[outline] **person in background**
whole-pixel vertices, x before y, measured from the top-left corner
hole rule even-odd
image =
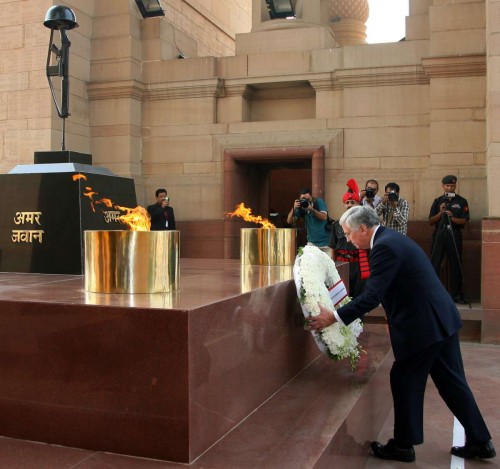
[[[167,194],[167,189],[156,189],[156,203],[147,207],[147,210],[151,218],[151,231],[174,230],[176,229],[176,225],[174,213],[174,209],[170,205],[170,200]]]
[[[378,180],[370,179],[366,181],[365,188],[360,193],[360,201],[362,205],[367,206],[374,208],[380,203],[381,197],[377,195],[379,188]]]
[[[334,259],[336,261],[349,263],[349,295],[352,299],[357,296],[362,292],[364,285],[370,274],[369,265],[368,250],[356,248],[352,243],[348,241],[342,228],[339,222],[335,221],[332,227],[329,246],[333,249]],[[342,200],[346,211],[353,207],[358,206],[360,202],[359,191],[358,185],[354,179],[349,179],[347,183],[348,189],[344,195]]]
[[[327,206],[323,199],[312,197],[310,188],[304,188],[299,191],[299,198],[295,200],[292,208],[287,217],[287,223],[295,227],[297,219],[304,218],[308,244],[316,246],[331,256],[332,255],[331,248],[327,245],[329,244],[330,232],[327,228],[328,220],[328,211]]]
[[[399,195],[400,189],[399,185],[393,182],[390,182],[385,187],[385,193],[380,202],[375,208],[376,213],[381,217],[381,224],[384,226],[392,229],[406,235],[407,233],[409,214],[409,205],[408,201]]]
[[[449,264],[450,276],[450,293],[454,301],[459,304],[466,304],[463,293],[463,281],[461,261],[462,259],[462,230],[470,218],[470,214],[467,200],[456,193],[457,181],[457,177],[453,175],[447,175],[442,180],[442,187],[445,193],[434,200],[429,213],[429,224],[436,227],[433,234],[431,253],[431,262],[439,277],[443,260],[446,256]]]

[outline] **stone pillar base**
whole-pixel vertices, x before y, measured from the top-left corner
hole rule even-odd
[[[500,344],[500,291],[498,287],[500,283],[500,218],[490,218],[482,220],[482,256],[481,279],[481,295],[483,310],[483,315],[481,337],[481,343],[487,343]]]

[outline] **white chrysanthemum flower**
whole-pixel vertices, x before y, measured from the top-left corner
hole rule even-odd
[[[316,247],[307,245],[303,248],[302,252],[297,256],[293,270],[297,291],[302,308],[305,317],[314,316],[320,313],[319,304],[333,311],[334,307],[327,289],[341,281],[333,259]],[[357,319],[348,326],[344,326],[337,322],[322,330],[319,334],[313,331],[312,333],[321,351],[337,361],[348,357],[354,369],[359,357],[361,348],[357,340],[363,329],[361,320]],[[339,303],[340,307],[351,300],[347,297]]]

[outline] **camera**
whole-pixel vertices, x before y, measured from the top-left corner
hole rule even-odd
[[[365,197],[371,199],[373,199],[375,196],[375,189],[371,187],[366,187],[365,190]]]
[[[398,201],[399,197],[399,196],[396,191],[393,190],[388,193],[388,200],[392,202],[394,202]]]
[[[300,204],[301,208],[305,210],[306,209],[310,206],[308,205],[310,205],[308,200],[306,199],[300,199]]]
[[[453,199],[456,195],[455,193],[451,193],[445,192],[444,195],[444,197],[449,199]]]

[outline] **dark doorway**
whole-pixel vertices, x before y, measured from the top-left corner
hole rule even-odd
[[[310,187],[312,191],[322,197],[324,188],[324,147],[292,147],[291,148],[249,149],[225,150],[224,193],[225,211],[233,211],[236,205],[243,202],[245,206],[251,208],[253,214],[268,218],[278,227],[287,227],[286,218],[293,205],[293,201],[298,197],[299,190],[303,187]],[[253,227],[240,219],[226,219],[224,226],[224,258],[239,258],[240,231],[241,227]],[[303,244],[305,235],[299,226],[299,245]]]
[[[312,180],[311,169],[303,169],[297,168],[295,169],[279,169],[271,170],[270,174],[269,193],[269,219],[276,227],[281,228],[289,227],[287,220],[288,215],[293,205],[293,203],[298,197],[300,189],[305,188],[310,188],[312,184]],[[305,245],[307,241],[304,225],[299,221],[297,227],[297,247]]]

